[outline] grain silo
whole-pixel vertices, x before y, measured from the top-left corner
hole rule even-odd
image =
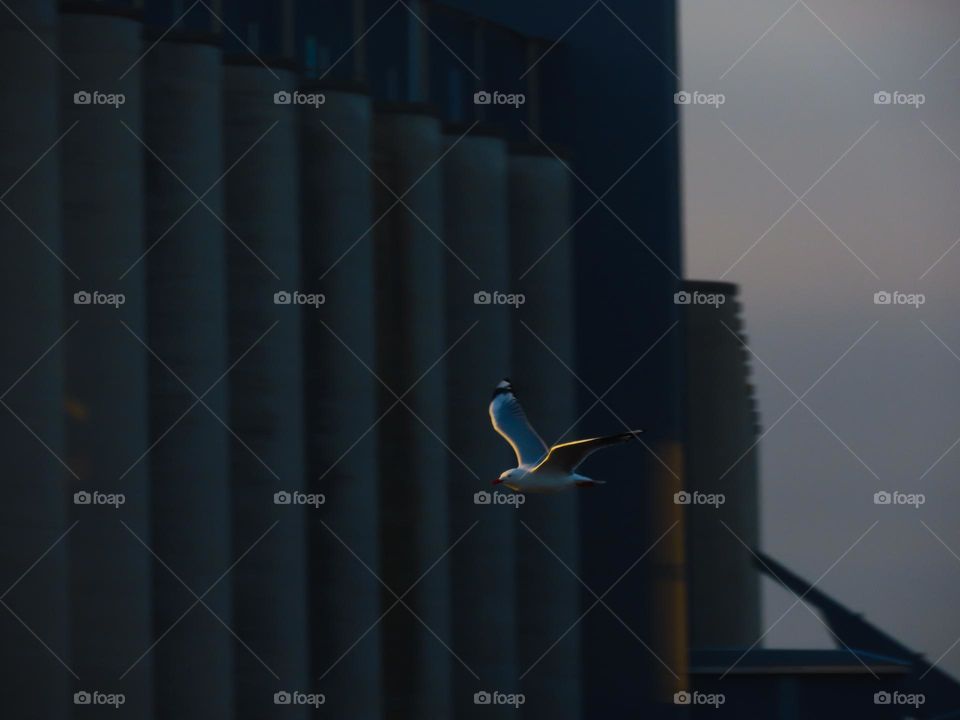
[[[228,423],[236,436],[231,443],[234,554],[237,558],[255,545],[233,570],[235,631],[251,649],[238,650],[235,658],[238,718],[260,718],[273,714],[274,691],[307,691],[308,643],[307,639],[305,514],[313,508],[295,502],[294,493],[304,489],[301,354],[301,307],[293,297],[300,287],[299,162],[299,128],[297,108],[285,100],[297,81],[292,71],[277,64],[265,68],[256,58],[246,56],[229,61],[224,71],[225,183],[229,334],[229,357],[235,365],[228,376],[231,408]],[[302,705],[287,709],[295,716],[310,709]]]
[[[448,356],[447,410],[450,448],[456,454],[448,457],[450,530],[454,538],[474,523],[478,524],[456,549],[456,562],[451,565],[453,644],[483,681],[461,672],[454,672],[456,717],[491,716],[516,712],[511,706],[490,707],[473,704],[473,693],[480,689],[514,692],[517,679],[514,544],[520,516],[515,505],[476,504],[474,493],[492,491],[491,481],[514,462],[513,454],[492,430],[487,409],[493,386],[511,372],[511,322],[516,309],[505,302],[510,294],[508,198],[508,157],[506,143],[497,132],[483,127],[452,126],[443,138],[449,151],[438,170],[444,178],[444,215],[443,238],[451,250],[445,253],[447,344],[453,344],[466,330],[473,328]]]
[[[0,391],[5,408],[0,408],[0,471],[4,479],[4,501],[0,506],[0,562],[9,584],[32,566],[24,581],[3,594],[7,609],[0,608],[0,645],[3,649],[0,671],[4,679],[4,710],[14,717],[66,718],[70,675],[17,618],[42,636],[50,648],[70,665],[68,633],[67,550],[71,537],[55,542],[69,528],[64,500],[73,479],[56,457],[63,457],[62,356],[69,338],[56,342],[66,329],[61,315],[61,232],[58,137],[68,128],[59,126],[60,64],[44,45],[57,49],[57,13],[54,1],[18,0],[0,14],[0,65],[4,78],[0,94],[0,181],[0,235],[5,238],[0,263],[3,320],[0,324],[0,341],[5,349],[0,360]]]
[[[198,605],[180,619],[195,599],[180,580],[200,596],[234,562],[230,539],[229,434],[211,414],[227,418],[227,383],[218,380],[229,364],[227,352],[224,230],[216,216],[223,217],[223,183],[216,183],[224,168],[221,137],[223,74],[219,39],[174,32],[166,34],[144,59],[144,141],[146,145],[146,222],[148,243],[156,243],[146,259],[149,345],[161,360],[150,364],[150,437],[160,439],[150,452],[153,518],[153,548],[180,579],[159,564],[154,565],[155,636],[176,625],[155,648],[157,715],[163,718],[233,718],[233,656],[236,640],[205,607]],[[232,623],[230,583],[221,582],[203,600],[228,626]]]
[[[759,546],[757,457],[757,420],[748,373],[748,354],[738,337],[744,334],[736,286],[729,283],[688,281],[681,288],[688,303],[683,306],[686,344],[687,418],[686,438],[687,494],[687,529],[690,563],[691,648],[750,646],[761,635],[759,579],[750,550]],[[723,504],[704,502],[711,497],[723,496]]]
[[[527,413],[547,444],[573,439],[577,417],[574,376],[553,354],[572,367],[574,346],[571,244],[569,234],[571,223],[571,192],[569,171],[553,156],[525,146],[516,148],[510,158],[510,271],[516,290],[526,297],[513,322],[513,380]],[[581,701],[580,635],[576,626],[551,649],[581,613],[579,581],[550,553],[551,549],[576,573],[579,565],[579,530],[576,492],[555,495],[531,496],[523,509],[523,519],[529,528],[520,528],[517,537],[517,614],[519,666],[523,675],[522,686],[533,714],[561,718],[579,718]]]
[[[62,71],[61,119],[64,128],[77,125],[62,144],[62,169],[64,259],[78,277],[68,279],[65,301],[69,318],[80,321],[65,349],[65,390],[68,416],[66,428],[67,461],[80,476],[75,491],[90,493],[90,504],[72,504],[72,517],[80,522],[70,536],[72,655],[83,689],[125,693],[126,701],[114,714],[119,718],[153,717],[152,656],[148,651],[153,641],[151,579],[154,560],[133,534],[150,545],[149,463],[143,459],[149,444],[147,401],[148,354],[136,337],[146,338],[145,303],[143,147],[130,131],[142,137],[141,65],[137,62],[143,50],[139,17],[121,8],[86,4],[64,6],[60,26],[60,50],[68,69]],[[122,493],[123,506],[95,504],[97,497],[107,498]]]
[[[305,409],[309,481],[314,492],[324,493],[325,506],[310,515],[312,677],[319,680],[319,688],[349,688],[349,692],[327,691],[327,711],[346,717],[378,717],[381,709],[381,654],[379,625],[366,632],[382,612],[380,582],[340,543],[341,539],[375,572],[380,573],[377,437],[377,395],[380,385],[370,372],[376,366],[375,343],[373,239],[369,232],[372,221],[372,104],[364,88],[355,84],[309,84],[301,91],[323,98],[323,103],[302,108],[302,194],[304,285],[324,294],[324,306],[305,315]]]
[[[450,544],[447,509],[447,452],[441,441],[446,429],[446,395],[444,286],[443,273],[445,251],[437,237],[443,228],[441,172],[431,166],[440,158],[442,141],[439,119],[424,105],[380,105],[375,120],[374,171],[391,190],[375,184],[375,217],[388,213],[378,224],[374,235],[376,250],[377,372],[388,388],[379,389],[380,410],[387,413],[380,427],[381,513],[383,580],[399,595],[418,582],[404,600],[428,627],[422,624],[400,605],[383,620],[384,684],[385,699],[396,714],[417,717],[449,717],[451,672],[469,672],[459,664],[452,669],[453,657],[433,633],[449,645],[450,631],[449,563],[441,562],[431,569]],[[387,607],[396,599],[387,591],[382,598]]]

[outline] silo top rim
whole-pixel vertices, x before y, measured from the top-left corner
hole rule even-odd
[[[60,12],[64,14],[91,15],[110,16],[138,21],[143,21],[143,11],[132,7],[113,6],[87,0],[62,0],[60,4]]]
[[[335,79],[306,79],[300,85],[300,89],[305,90],[313,90],[348,93],[352,94],[370,96],[370,89],[368,85],[361,81],[357,80]]]
[[[423,115],[438,118],[439,114],[438,110],[435,106],[428,103],[417,102],[379,101],[374,104],[374,111],[379,114],[396,114]]]
[[[724,281],[706,280],[688,280],[682,280],[682,289],[707,293],[718,293],[731,296],[737,295],[740,287],[734,283]]]
[[[262,68],[266,65],[269,69],[297,72],[299,69],[297,63],[286,58],[274,56],[263,56],[257,57],[248,53],[230,53],[225,55],[223,61],[225,65],[238,66],[254,66]]]
[[[184,30],[175,30],[171,31],[155,26],[146,26],[143,31],[144,40],[189,44],[199,44],[222,47],[222,37],[219,33]]]

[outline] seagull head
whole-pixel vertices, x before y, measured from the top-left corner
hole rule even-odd
[[[492,484],[495,485],[501,484],[505,482],[513,480],[522,475],[522,471],[518,468],[513,469],[502,472],[498,479],[493,480]]]

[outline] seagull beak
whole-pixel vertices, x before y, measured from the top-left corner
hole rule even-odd
[[[503,480],[499,478],[492,481],[492,484],[495,485],[501,484],[503,481]]]

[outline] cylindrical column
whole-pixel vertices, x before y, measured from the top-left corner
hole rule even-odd
[[[759,576],[752,556],[746,547],[756,548],[759,543],[756,415],[748,377],[747,352],[732,332],[743,332],[736,285],[718,282],[684,282],[683,289],[691,303],[684,306],[686,349],[686,454],[690,571],[691,644],[692,648],[748,646],[761,634]],[[722,505],[709,500],[723,495]]]
[[[515,692],[517,686],[514,543],[518,525],[517,505],[475,504],[474,493],[493,490],[490,483],[505,469],[515,466],[513,453],[493,431],[487,410],[492,387],[511,372],[510,339],[513,306],[499,303],[509,292],[508,158],[505,140],[487,131],[474,129],[468,137],[462,137],[467,128],[450,128],[444,140],[450,149],[440,168],[445,188],[443,237],[452,252],[445,253],[447,345],[451,344],[474,326],[448,357],[448,443],[455,456],[448,457],[451,533],[456,537],[476,521],[477,525],[456,549],[451,568],[454,645],[482,680],[478,681],[467,673],[455,672],[454,699],[457,717],[515,715],[514,707],[475,705],[472,697],[477,690]]]
[[[381,583],[333,536],[334,532],[375,572],[380,573],[377,438],[377,393],[379,384],[367,368],[376,367],[375,342],[373,241],[368,232],[372,223],[372,178],[366,166],[372,162],[372,113],[370,97],[359,87],[326,85],[303,88],[306,93],[323,93],[325,102],[318,106],[305,105],[302,111],[302,191],[305,285],[323,292],[326,302],[321,308],[307,312],[305,326],[308,363],[304,367],[309,479],[315,491],[324,494],[326,503],[310,515],[312,677],[327,697],[327,711],[341,717],[378,718],[381,711],[380,626],[363,635],[381,614]]]
[[[237,717],[257,719],[275,715],[274,692],[307,691],[306,541],[303,504],[282,504],[289,496],[274,493],[302,491],[304,482],[301,355],[301,307],[291,299],[300,282],[299,171],[298,114],[295,106],[275,102],[274,93],[293,90],[294,73],[278,68],[266,69],[254,60],[228,64],[225,69],[225,164],[236,166],[226,175],[227,242],[230,359],[239,361],[229,375],[230,425],[237,437],[231,445],[234,504],[234,557],[246,554],[233,570],[235,631],[250,648],[236,652]],[[298,717],[312,709],[302,705],[284,709]]]
[[[5,579],[3,591],[40,558],[68,528],[64,498],[70,476],[55,456],[63,457],[62,344],[45,354],[65,330],[61,315],[61,248],[59,146],[37,162],[55,143],[61,132],[58,114],[60,64],[30,31],[55,50],[57,19],[54,0],[17,0],[0,14],[0,69],[5,79],[0,86],[0,106],[6,109],[0,118],[0,196],[9,209],[0,206],[0,237],[4,238],[0,259],[0,346],[0,395],[11,411],[0,406],[0,473],[4,479],[4,501],[0,505],[0,571]],[[4,679],[4,709],[11,717],[60,719],[67,716],[69,673],[8,610],[0,607],[0,674]],[[4,603],[69,664],[66,554],[71,538],[67,535],[4,599]],[[17,379],[43,357],[18,383]]]
[[[569,236],[557,242],[571,228],[571,193],[569,173],[555,157],[530,150],[519,150],[509,159],[511,274],[526,301],[516,314],[513,326],[513,382],[530,419],[548,445],[575,438],[576,405],[575,378],[553,354],[557,354],[569,368],[574,366],[574,343],[571,245]],[[580,615],[580,585],[574,576],[544,547],[544,543],[575,572],[579,572],[579,534],[576,492],[529,497],[523,508],[523,521],[530,527],[517,530],[517,595],[520,673],[528,673],[521,682],[526,697],[525,712],[531,717],[580,718],[580,638],[578,626],[559,640]]]
[[[443,282],[444,248],[430,232],[441,233],[443,221],[441,175],[435,168],[420,179],[441,154],[440,121],[418,106],[385,106],[375,120],[375,172],[400,197],[416,184],[403,200],[411,209],[397,204],[376,227],[377,372],[386,384],[409,408],[397,404],[395,395],[383,388],[379,393],[381,413],[389,411],[381,424],[380,445],[383,579],[400,596],[430,569],[404,600],[431,630],[424,627],[401,605],[383,619],[385,705],[398,717],[451,717],[451,654],[430,631],[450,645],[450,619],[449,558],[430,568],[448,548],[446,449],[432,433],[444,437],[446,414],[446,370],[441,358],[446,349]],[[393,195],[377,184],[375,217],[379,217],[397,202]],[[388,608],[395,600],[388,592],[383,598]],[[458,665],[455,672],[468,672]]]
[[[126,698],[116,717],[151,718],[153,713],[152,670],[155,656],[146,652],[154,640],[151,597],[153,558],[132,534],[151,545],[147,449],[149,445],[147,398],[147,351],[131,333],[146,339],[145,302],[143,147],[133,133],[142,137],[141,71],[141,25],[138,19],[100,6],[73,10],[68,6],[61,18],[60,44],[64,61],[81,79],[63,70],[62,126],[77,126],[63,142],[64,259],[78,277],[70,282],[66,301],[68,316],[79,323],[65,344],[68,462],[80,477],[73,490],[91,493],[91,504],[72,504],[72,516],[79,522],[70,539],[73,656],[81,690],[124,693]],[[97,505],[97,494],[125,496],[122,506]]]
[[[145,260],[147,269],[149,345],[170,369],[155,361],[150,367],[151,437],[158,438],[172,428],[150,453],[154,550],[193,591],[201,596],[232,563],[228,469],[229,434],[211,413],[227,418],[226,381],[213,385],[227,368],[226,293],[223,227],[213,214],[223,215],[223,184],[215,184],[222,171],[222,68],[220,47],[212,41],[169,34],[144,59],[145,104],[144,141],[163,162],[149,155],[146,164],[148,242],[159,241]],[[160,718],[233,718],[232,656],[236,641],[207,609],[199,605],[189,612],[155,649],[157,713]],[[154,565],[155,633],[159,638],[196,600],[165,567]],[[225,622],[231,624],[230,583],[221,581],[203,601]],[[183,415],[196,400],[191,392],[204,396],[204,402]],[[193,194],[201,195],[213,186],[200,205]]]
[[[648,646],[657,657],[649,656],[645,673],[651,699],[662,704],[671,704],[675,693],[688,688],[689,643],[687,589],[686,547],[683,506],[674,502],[675,494],[683,488],[684,466],[682,448],[678,442],[666,440],[654,441],[649,443],[651,452],[646,453],[643,477],[647,479],[640,526],[644,548],[651,548],[642,568],[646,585],[645,597],[639,600],[651,621],[644,630]]]

